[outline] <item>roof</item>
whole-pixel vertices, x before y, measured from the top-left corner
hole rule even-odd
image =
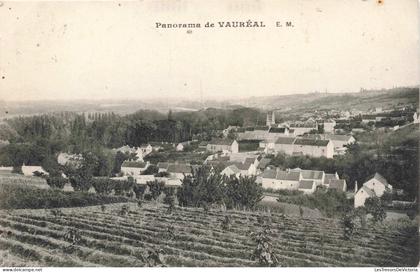
[[[302,178],[308,180],[312,180],[316,179],[317,180],[322,179],[322,177],[324,173],[324,171],[310,170],[300,170],[301,174],[302,174]],[[297,171],[295,170],[291,170],[295,172]]]
[[[358,192],[363,189],[370,197],[372,197],[376,196],[375,192],[369,188],[365,186],[362,186],[362,187]]]
[[[258,167],[261,169],[267,168],[266,167],[271,161],[270,159],[266,158],[262,158],[259,163]]]
[[[300,179],[300,173],[298,172],[293,172],[281,171],[277,171],[276,179],[281,180],[299,181]]]
[[[332,134],[328,135],[329,134],[325,135],[325,139],[329,139],[335,141],[346,141],[346,142],[350,140],[353,136],[349,135],[340,135]]]
[[[302,145],[319,146],[327,146],[329,144],[329,140],[325,140],[311,139],[297,138],[295,142],[296,145]]]
[[[226,167],[223,171],[227,169],[228,167],[232,172],[236,173],[235,174],[240,172],[240,171],[236,165],[230,165]]]
[[[272,127],[269,129],[269,133],[283,133],[283,135],[286,131],[286,128],[282,127],[280,128]]]
[[[329,181],[337,178],[335,174],[325,173],[325,179],[324,183],[327,184],[328,184],[331,182]]]
[[[277,174],[277,170],[275,169],[267,169],[265,170],[264,171],[262,177],[264,178],[271,179],[275,179]]]
[[[122,165],[122,167],[140,168],[145,168],[147,164],[145,162],[131,161],[124,161]]]
[[[344,185],[346,184],[346,180],[342,179],[331,179],[329,182],[329,188],[331,189],[344,190]]]
[[[234,165],[240,170],[248,170],[250,168],[251,164],[252,163],[246,163],[232,162],[231,166],[232,165]]]
[[[312,180],[301,180],[299,184],[299,189],[312,189],[314,185],[314,181]]]
[[[247,164],[253,164],[255,162],[255,158],[249,157],[245,159],[244,163]]]
[[[159,162],[157,165],[158,168],[163,168],[167,169],[169,165],[169,163],[167,162]]]
[[[191,173],[191,166],[186,164],[180,164],[174,163],[176,164],[170,164],[167,170],[167,172],[172,173]]]
[[[275,144],[290,144],[290,145],[294,143],[296,139],[297,138],[291,137],[279,137],[275,142]]]
[[[324,123],[335,123],[335,120],[331,119],[328,119],[324,120]]]
[[[367,181],[369,181],[371,179],[375,179],[382,183],[384,186],[388,186],[389,185],[387,181],[383,176],[378,173],[374,173],[376,174]]]
[[[216,138],[212,139],[209,143],[209,144],[214,145],[229,145],[229,146],[233,144],[234,140],[230,139],[223,139],[219,138]]]

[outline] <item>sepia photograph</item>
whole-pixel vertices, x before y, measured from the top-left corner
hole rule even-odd
[[[91,271],[95,268],[138,271],[159,267],[163,270],[210,267],[216,269],[264,267],[279,270],[349,268],[373,271],[419,271],[419,144],[420,26],[419,0],[208,0],[52,1],[0,1],[0,271],[59,271],[65,267],[75,271]]]

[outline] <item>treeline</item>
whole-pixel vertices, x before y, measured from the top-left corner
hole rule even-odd
[[[0,149],[0,165],[12,165],[23,162],[26,164],[39,165],[47,158],[61,151],[72,153],[80,153],[94,149],[108,148],[116,148],[124,145],[137,146],[151,142],[172,142],[176,143],[194,138],[200,140],[209,140],[213,137],[219,135],[221,130],[230,125],[256,125],[265,123],[265,115],[257,110],[249,108],[239,108],[230,110],[210,109],[194,112],[185,112],[162,114],[156,111],[142,110],[130,115],[120,116],[113,113],[99,113],[79,114],[68,112],[13,118],[6,121],[8,125],[15,133],[9,135],[8,139],[11,144],[6,148]]]

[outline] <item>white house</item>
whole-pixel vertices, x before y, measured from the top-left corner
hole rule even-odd
[[[314,193],[316,189],[316,185],[315,181],[311,180],[302,180],[299,182],[299,186],[298,190],[303,192],[305,194],[310,194]]]
[[[273,149],[275,153],[282,152],[288,155],[292,155],[293,153],[294,147],[293,145],[296,139],[297,138],[291,137],[279,137],[274,143],[274,145],[268,145],[266,149],[266,153],[270,153],[270,147],[274,146],[273,147]]]
[[[153,151],[153,149],[152,145],[148,144],[144,144],[146,145],[142,145],[139,147],[141,151],[143,156],[145,156],[149,154]]]
[[[304,180],[312,180],[315,182],[316,186],[319,186],[324,184],[325,175],[324,171],[312,170],[304,170],[297,168],[289,171],[300,172],[302,176],[303,181]]]
[[[234,153],[238,153],[239,151],[239,146],[237,141],[236,140],[215,138],[207,144],[207,150],[210,152],[219,152],[230,153],[228,152]]]
[[[34,176],[34,172],[40,172],[38,173],[49,174],[40,166],[26,166],[24,163],[22,166],[22,172],[24,176]]]
[[[268,189],[278,190],[282,189],[287,190],[298,190],[300,184],[301,176],[299,172],[284,171],[277,168],[275,169],[266,169],[261,176],[260,181],[263,188]]]
[[[392,190],[392,186],[389,184],[388,183],[386,179],[378,173],[374,173],[376,174],[363,184],[363,185],[369,188],[373,191],[374,191],[377,196],[380,197],[384,194],[385,191],[390,191]]]
[[[142,171],[146,170],[149,166],[150,164],[149,162],[129,161],[124,161],[122,165],[121,166],[121,172],[122,172],[124,176],[131,176],[135,178],[138,176],[140,176]]]
[[[178,143],[176,147],[176,151],[183,151],[185,147],[189,145],[189,142],[182,142]]]
[[[167,171],[169,174],[170,175],[170,179],[176,179],[181,180],[183,179],[185,175],[190,175],[192,174],[192,170],[190,165],[189,164],[179,163],[170,163],[167,169]]]
[[[413,114],[413,123],[420,123],[420,114],[416,112]]]
[[[255,164],[254,163],[230,162],[228,166],[220,173],[223,175],[229,176],[232,175],[236,175],[238,178],[240,175],[245,176],[255,176],[257,173],[257,168]]]
[[[157,165],[158,169],[158,173],[165,172],[167,172],[169,165],[169,163],[167,162],[159,162]]]
[[[388,183],[386,179],[378,173],[375,173],[375,175],[367,180],[356,194],[355,193],[354,200],[354,206],[356,207],[363,206],[367,198],[375,196],[380,197],[387,191],[392,191],[392,186]]]
[[[329,184],[328,188],[331,189],[338,190],[336,191],[346,192],[347,189],[347,185],[346,180],[342,179],[331,179],[330,181],[329,179]]]
[[[375,193],[369,188],[365,186],[364,186],[358,190],[354,197],[354,207],[356,208],[362,206],[364,206],[364,204],[367,198],[376,196],[375,195]]]
[[[293,144],[293,152],[296,153],[300,153],[304,155],[308,155],[314,157],[320,157],[333,158],[334,152],[334,144],[329,140],[323,140],[298,138]]]

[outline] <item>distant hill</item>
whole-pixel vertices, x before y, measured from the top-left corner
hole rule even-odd
[[[246,106],[259,108],[269,110],[275,109],[283,111],[301,109],[309,110],[332,109],[349,109],[366,110],[373,107],[381,107],[386,108],[404,104],[412,104],[418,107],[419,99],[419,88],[395,88],[395,89],[376,91],[368,91],[356,93],[331,94],[325,93],[319,93],[301,94],[281,96],[257,97],[253,97],[235,102],[239,104]]]

